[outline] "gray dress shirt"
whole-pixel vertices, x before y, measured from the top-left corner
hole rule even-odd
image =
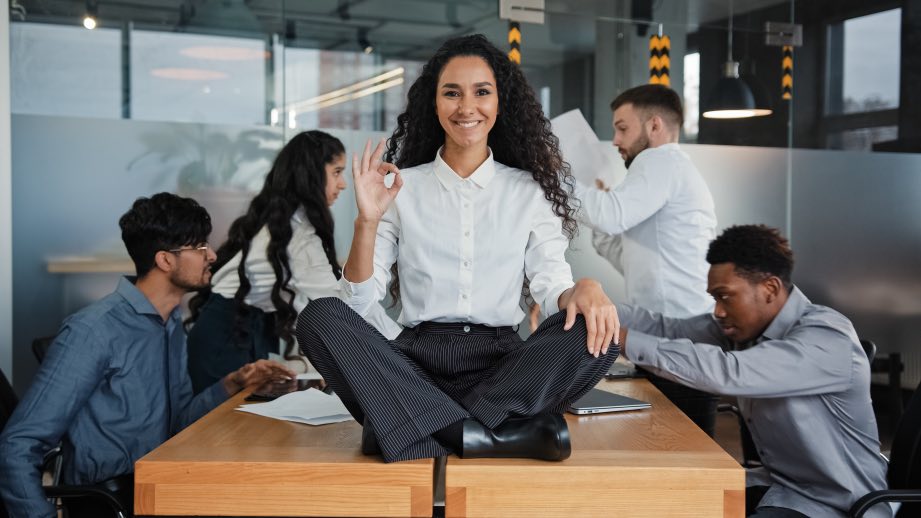
[[[186,339],[178,306],[165,322],[149,301],[128,278],[121,278],[115,292],[69,317],[64,323],[32,383],[0,437],[0,490],[11,517],[53,517],[55,507],[44,498],[40,471],[43,455],[63,439],[66,458],[62,476],[64,483],[89,484],[134,471],[134,462],[228,397],[220,381],[193,399],[187,367]]]
[[[812,304],[798,288],[794,288],[786,303],[754,345],[739,349],[723,335],[713,316],[706,314],[686,319],[673,319],[629,306],[617,306],[623,326],[628,327],[626,357],[658,375],[704,391],[738,397],[740,407],[765,468],[748,474],[748,485],[770,485],[760,505],[793,509],[811,517],[840,517],[864,493],[887,488],[885,460],[881,457],[877,426],[870,399],[870,368],[851,321],[831,308]],[[888,505],[877,505],[867,515],[875,518],[892,516]]]

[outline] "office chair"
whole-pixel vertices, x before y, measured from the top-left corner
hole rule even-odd
[[[62,450],[59,446],[46,454],[43,461],[44,471],[52,473],[52,485],[44,487],[46,495],[49,499],[60,499],[65,518],[71,517],[68,511],[68,502],[76,502],[76,498],[89,498],[108,506],[112,511],[111,516],[119,518],[127,518],[131,516],[133,502],[121,502],[115,493],[102,485],[62,485],[58,483],[62,461]],[[18,398],[4,373],[0,369],[0,432],[5,427],[18,403]],[[6,516],[6,510],[0,501],[0,517]]]
[[[734,405],[726,403],[722,403],[717,406],[718,412],[730,412],[734,414],[738,421],[740,429],[740,438],[742,449],[743,459],[742,466],[746,468],[752,468],[762,466],[762,463],[751,435],[738,407]],[[876,357],[877,347],[873,341],[867,340],[860,340],[860,343],[868,359],[871,366],[871,372],[876,370],[874,368],[874,361],[880,361]],[[897,362],[900,356],[896,353],[890,356],[895,356]],[[901,403],[899,398],[898,404],[900,411]],[[890,385],[894,382],[890,376]],[[901,372],[901,363],[898,371]]]
[[[898,517],[921,516],[921,447],[921,387],[920,383],[910,400],[894,435],[887,473],[887,478],[890,489],[871,492],[857,500],[848,512],[848,516],[857,518],[862,517],[869,508],[882,502],[903,502],[897,514]]]

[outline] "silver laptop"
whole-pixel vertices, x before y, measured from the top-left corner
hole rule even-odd
[[[651,407],[650,403],[598,389],[592,389],[582,397],[571,405],[568,411],[574,414],[581,415],[647,409]]]

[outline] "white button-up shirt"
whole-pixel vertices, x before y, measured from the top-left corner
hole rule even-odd
[[[574,284],[570,267],[563,257],[569,241],[562,231],[562,222],[530,173],[495,162],[491,154],[466,180],[459,176],[442,160],[440,150],[433,162],[401,171],[404,185],[379,224],[375,245],[373,277],[359,283],[350,283],[343,278],[347,304],[364,317],[371,306],[385,296],[392,264],[398,262],[402,308],[399,323],[411,327],[425,321],[446,322],[467,322],[496,326],[519,324],[525,315],[519,304],[525,275],[530,281],[530,292],[547,316],[557,312],[559,295]]]
[[[593,242],[597,251],[624,274],[627,303],[674,317],[687,317],[708,312],[712,307],[712,301],[706,292],[708,267],[705,257],[710,242],[715,236],[716,219],[713,200],[708,187],[688,156],[674,142],[642,151],[636,156],[623,182],[608,192],[580,184],[576,185],[575,196],[583,203],[578,219],[595,230]]]
[[[291,217],[292,237],[287,247],[291,277],[289,288],[295,292],[293,298],[285,292],[280,293],[283,298],[289,298],[296,312],[300,312],[310,300],[322,297],[339,296],[339,288],[320,239],[301,206]],[[266,312],[274,312],[275,308],[271,298],[271,292],[276,280],[276,276],[266,255],[270,237],[267,225],[263,227],[251,241],[244,268],[251,287],[244,300],[246,304],[256,307]],[[228,299],[233,299],[240,284],[237,270],[243,253],[239,252],[212,276],[212,291]]]
[[[324,297],[334,297],[343,298],[341,287],[336,278],[323,248],[322,242],[301,206],[291,217],[292,237],[287,247],[291,277],[288,286],[294,292],[293,296],[283,291],[279,295],[290,300],[298,314],[312,300]],[[251,287],[244,300],[246,304],[270,313],[276,311],[270,295],[277,277],[266,254],[271,235],[265,225],[251,240],[244,268]],[[228,299],[233,299],[240,285],[238,271],[243,252],[239,252],[212,276],[212,291]],[[385,336],[394,337],[400,333],[400,327],[389,318],[379,304],[374,304],[364,317]]]

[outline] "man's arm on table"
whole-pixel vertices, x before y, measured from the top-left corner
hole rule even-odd
[[[783,397],[819,394],[845,390],[851,382],[850,346],[841,347],[850,340],[842,331],[821,324],[801,326],[780,340],[767,340],[747,349],[736,351],[723,349],[729,344],[710,315],[703,315],[686,319],[673,319],[627,306],[619,306],[622,324],[620,344],[622,354],[628,359],[662,377],[708,392],[734,396],[755,397]]]

